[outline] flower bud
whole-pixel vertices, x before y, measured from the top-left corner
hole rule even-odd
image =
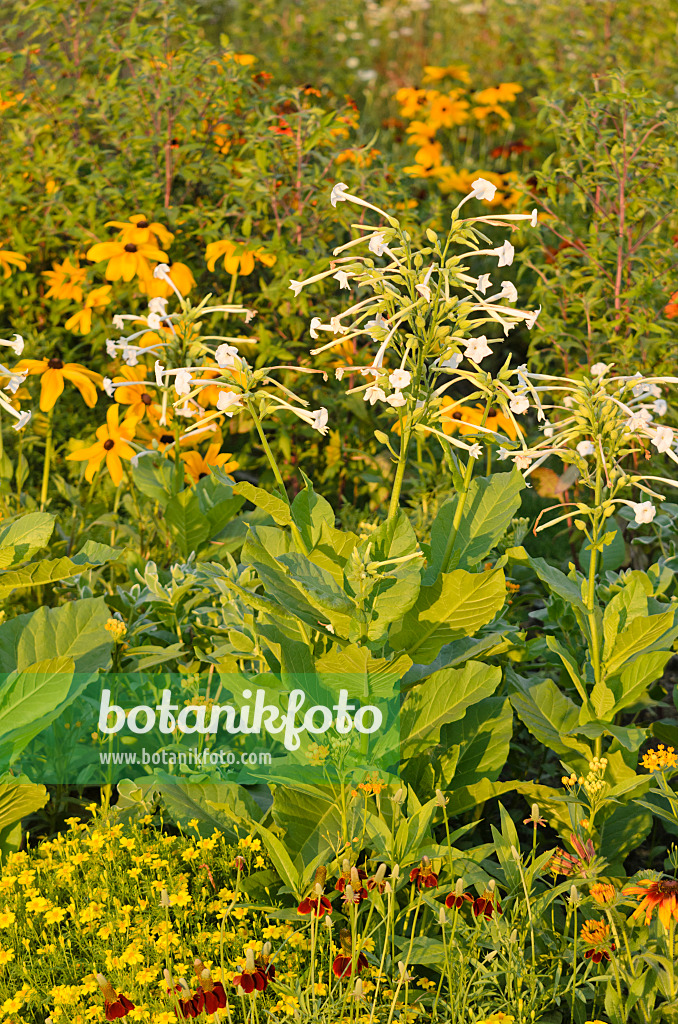
[[[270,957],[272,950],[272,945],[268,940],[264,945],[262,949],[262,953],[264,957]]]
[[[393,880],[397,880],[400,874],[400,868],[398,863],[393,865],[391,872],[391,877]]]
[[[406,793],[405,789],[401,787],[395,793],[392,798],[393,802],[398,805],[402,805],[404,802],[406,797]]]
[[[374,877],[374,880],[378,886],[383,882],[386,873],[387,867],[385,863],[381,863],[378,867]]]
[[[350,861],[346,858],[344,858],[342,862],[342,872],[347,873],[351,870]]]
[[[517,864],[520,864],[521,858],[520,854],[516,847],[512,845],[510,849],[511,855],[514,860]]]
[[[538,803],[533,803],[531,807],[531,816],[534,822],[540,820],[540,809]]]
[[[319,885],[324,888],[327,876],[327,868],[324,866],[319,866],[316,870],[314,880],[315,886]]]
[[[458,897],[463,895],[465,886],[464,887],[464,882],[463,878],[458,878],[455,883],[455,895]]]
[[[348,900],[352,901],[354,897],[354,890],[351,884],[347,884],[344,891]]]
[[[250,947],[245,951],[246,963],[246,970],[250,972],[254,972],[255,968],[255,957],[254,952]]]
[[[330,915],[327,915],[324,919],[325,925],[329,932],[330,931],[331,931],[334,926],[332,919]]]
[[[161,891],[160,902],[161,907],[168,908],[170,907],[170,903],[168,891],[164,887]]]
[[[361,999],[363,995],[363,984],[362,979],[358,978],[355,983],[353,991],[353,997],[357,1000]]]
[[[441,807],[445,807],[448,803],[448,799],[444,795],[440,789],[436,789],[435,795],[436,801],[437,806]]]
[[[323,887],[318,883],[316,883],[314,887],[314,893],[318,896],[322,896],[323,892]]]
[[[441,907],[439,913],[439,922],[442,927],[446,924],[447,920],[444,907]]]
[[[350,870],[350,884],[354,891],[359,890],[360,888],[360,877],[357,868],[353,867]]]
[[[487,889],[488,889],[490,893],[494,893],[496,883],[494,879],[489,879],[488,883],[487,884]]]

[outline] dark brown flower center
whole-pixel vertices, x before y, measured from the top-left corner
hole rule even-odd
[[[124,246],[124,250],[131,253],[137,251],[137,247],[134,243],[129,243]]]
[[[166,444],[173,443],[174,439],[173,435],[169,434],[163,434],[160,438],[160,443]]]
[[[142,403],[148,406],[153,403],[152,402],[152,398],[150,394],[146,393],[142,394],[141,399]]]
[[[142,220],[138,221],[136,226],[139,228],[144,229],[149,227],[149,222],[146,220]]]
[[[198,479],[202,479],[208,476],[209,474],[205,472],[201,472],[199,475]]]
[[[48,363],[48,367],[54,369],[62,369],[64,365],[62,360],[58,357],[52,357]]]
[[[678,881],[672,880],[660,880],[657,885],[657,892],[663,895],[674,895],[678,894]]]
[[[104,450],[109,451],[113,448],[115,443],[113,440],[109,439],[104,442],[103,446]]]

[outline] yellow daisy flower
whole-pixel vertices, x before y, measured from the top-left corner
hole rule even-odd
[[[133,438],[136,421],[128,416],[120,425],[118,421],[119,405],[113,403],[107,411],[107,423],[98,427],[96,432],[97,442],[90,446],[76,451],[67,456],[67,460],[81,461],[88,460],[85,477],[88,482],[92,481],[95,473],[104,460],[116,488],[120,483],[124,474],[121,459],[131,460],[135,453],[134,449],[127,443]]]
[[[0,249],[0,268],[5,279],[9,278],[14,267],[22,271],[26,269],[28,257],[13,251]]]
[[[67,380],[78,389],[87,405],[91,408],[97,403],[97,389],[95,385],[101,385],[103,380],[101,375],[77,363],[64,363],[58,355],[48,359],[23,359],[14,369],[16,373],[26,369],[29,375],[41,375],[40,411],[46,412],[53,408],[57,400],[64,390],[64,381]]]
[[[194,483],[209,475],[214,467],[222,468],[228,474],[239,467],[239,463],[234,459],[230,453],[220,453],[220,442],[210,444],[204,456],[197,451],[182,452],[180,457],[184,461],[186,468]]]
[[[269,267],[273,266],[277,259],[275,255],[266,252],[260,247],[253,249],[247,248],[245,243],[235,243],[227,239],[223,239],[207,244],[205,256],[208,268],[212,273],[218,259],[223,255],[225,268],[228,274],[239,274],[245,277],[253,272],[256,260]]]
[[[88,250],[86,257],[94,262],[108,261],[105,276],[107,280],[114,281],[121,278],[128,283],[136,275],[144,279],[151,275],[149,261],[167,262],[167,255],[155,246],[148,243],[139,244],[131,242],[114,241],[110,242],[97,243]]]
[[[105,285],[91,291],[85,298],[85,304],[83,308],[71,316],[64,325],[66,329],[85,335],[91,330],[93,310],[100,313],[110,302],[111,285]]]
[[[106,223],[105,227],[116,227],[120,229],[120,239],[124,244],[131,243],[138,245],[169,246],[175,236],[158,222],[150,222],[144,214],[137,214],[124,221],[111,221]]]

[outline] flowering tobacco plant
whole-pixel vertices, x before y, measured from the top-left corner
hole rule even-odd
[[[383,432],[376,435],[388,448],[397,463],[388,516],[392,524],[397,513],[411,439],[433,434],[441,443],[456,486],[466,494],[475,462],[483,452],[483,443],[500,445],[509,439],[485,425],[494,405],[515,424],[516,400],[512,383],[517,372],[509,368],[510,358],[495,377],[481,368],[481,363],[493,353],[492,345],[501,345],[503,338],[475,332],[500,330],[504,339],[521,322],[532,328],[539,314],[514,308],[518,295],[512,282],[492,283],[491,274],[473,275],[473,261],[480,256],[495,256],[498,270],[512,264],[515,250],[509,239],[494,247],[482,230],[485,226],[517,226],[518,222],[536,223],[536,213],[462,217],[461,210],[468,201],[493,199],[497,187],[482,177],[473,182],[473,189],[452,211],[450,228],[445,239],[428,229],[429,245],[415,251],[410,236],[397,219],[347,190],[342,182],[333,187],[330,203],[348,202],[377,213],[386,223],[382,225],[353,224],[360,236],[335,249],[329,270],[302,281],[292,281],[290,287],[297,295],[304,287],[332,275],[343,289],[367,289],[369,293],[326,323],[314,316],[309,329],[314,341],[329,333],[332,338],[310,351],[318,356],[358,337],[376,348],[369,364],[358,369],[365,382],[353,383],[356,367],[340,364],[334,372],[339,380],[348,374],[353,385],[347,390],[373,405],[378,403],[397,423],[401,449],[396,453]],[[460,412],[459,424],[470,428],[466,441],[443,432],[443,398],[458,384],[469,393],[444,407],[445,417]],[[464,421],[464,407],[480,398],[485,408],[480,423]],[[517,412],[526,411],[519,402]],[[458,461],[466,458],[465,469]]]

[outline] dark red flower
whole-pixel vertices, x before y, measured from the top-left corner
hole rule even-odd
[[[473,912],[476,918],[482,916],[487,920],[491,919],[495,910],[500,915],[503,913],[498,900],[494,892],[486,889],[481,896],[477,897],[473,900]]]
[[[302,900],[297,909],[299,914],[308,915],[312,914],[320,919],[326,914],[332,914],[332,905],[330,901],[327,897],[313,893]]]
[[[347,862],[345,862],[341,876],[337,881],[334,887],[336,891],[343,892],[347,884],[351,884],[354,889],[357,889],[351,879],[352,871],[356,871],[359,881],[362,881],[368,877],[365,870],[348,867],[346,866]]]
[[[193,997],[193,1001],[199,1013],[205,1011],[210,1015],[226,1006],[227,998],[225,990],[221,982],[215,982],[212,978],[209,970],[200,959],[196,958],[194,962],[194,970],[201,982]]]
[[[410,882],[416,884],[417,889],[426,888],[432,888],[438,886],[438,876],[433,872],[429,858],[425,856],[422,858],[420,866],[412,869],[410,873]]]
[[[353,963],[352,942],[350,932],[343,927],[340,932],[340,941],[341,951],[333,961],[332,968],[334,975],[338,978],[347,978],[352,975]],[[355,965],[356,973],[360,973],[364,968],[368,966],[368,961],[363,953],[359,953],[355,960]]]
[[[136,1007],[125,995],[116,993],[111,984],[102,974],[97,974],[96,977],[104,998],[105,1008],[105,1016],[107,1020],[112,1021],[125,1016]]]
[[[233,865],[238,871],[242,871],[245,867],[245,863],[246,865],[245,859],[239,855],[234,858]]]
[[[465,893],[461,894],[457,894],[455,890],[446,896],[445,905],[448,909],[460,909],[465,901],[474,902],[473,897]]]
[[[237,987],[241,987],[244,992],[248,994],[254,991],[264,991],[268,983],[268,980],[263,973],[256,969],[252,971],[245,969],[241,974],[237,975],[233,978],[233,984]]]

